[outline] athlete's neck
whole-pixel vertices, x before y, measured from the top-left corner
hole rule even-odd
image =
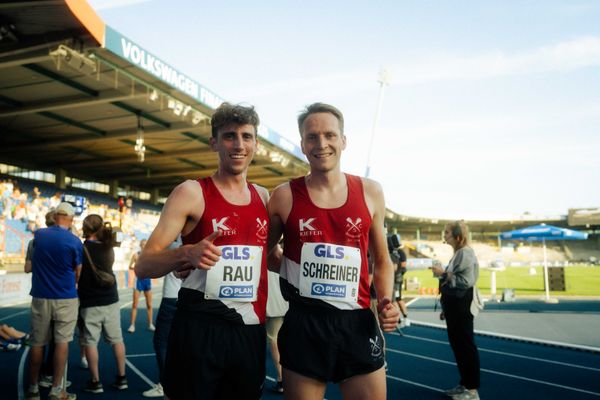
[[[242,191],[246,189],[247,185],[246,177],[246,173],[234,175],[220,170],[218,169],[211,177],[214,183],[220,188],[234,191],[237,190]]]
[[[217,170],[211,177],[212,181],[226,200],[231,203],[237,205],[247,205],[250,201],[250,192],[248,189],[246,178],[246,174],[234,175]]]
[[[305,181],[310,198],[313,203],[319,207],[329,209],[337,208],[346,203],[348,196],[348,188],[346,178],[342,172],[336,175],[332,174],[310,174],[305,177]]]
[[[346,187],[346,179],[345,174],[338,170],[324,172],[312,172],[304,178],[307,186],[314,189],[337,190]]]

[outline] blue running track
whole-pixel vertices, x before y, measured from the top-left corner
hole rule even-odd
[[[600,353],[538,344],[480,335],[476,338],[480,351],[482,373],[480,397],[487,400],[498,399],[600,399]],[[396,333],[386,335],[388,370],[388,399],[444,399],[442,390],[455,386],[458,381],[458,374],[448,342],[445,330],[417,324],[403,329],[404,337]],[[121,319],[126,344],[129,387],[127,391],[118,391],[110,387],[115,375],[115,365],[110,348],[104,342],[100,346],[100,374],[105,390],[103,394],[87,394],[82,389],[89,378],[88,371],[79,368],[79,350],[75,339],[70,347],[68,379],[73,382],[68,391],[76,393],[79,399],[109,398],[113,400],[144,398],[140,394],[149,388],[151,383],[157,381],[157,368],[152,346],[152,333],[144,328],[147,326],[145,304],[141,300],[135,334],[130,334],[125,331],[129,324],[131,297],[130,290],[121,290],[120,295],[122,308]],[[18,351],[0,353],[0,399],[22,399],[28,380],[27,347]],[[23,303],[10,306],[0,307],[0,323],[8,324],[24,331],[29,331],[29,303]],[[268,354],[268,364],[263,399],[281,399],[282,396],[271,391],[276,375]],[[329,385],[326,395],[327,399],[341,399],[341,393],[335,385]],[[154,305],[158,307],[161,296],[155,296]],[[42,399],[46,398],[48,389],[42,389]],[[589,335],[600,335],[597,331]],[[589,318],[598,318],[597,314]]]

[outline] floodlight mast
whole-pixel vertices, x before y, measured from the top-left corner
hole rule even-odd
[[[391,80],[391,76],[389,72],[386,68],[382,67],[379,72],[377,82],[379,82],[379,92],[377,106],[375,115],[373,123],[371,136],[367,154],[367,162],[365,174],[365,177],[368,178],[370,174],[370,161],[374,140],[378,125],[382,106],[384,92],[385,86],[388,86]]]

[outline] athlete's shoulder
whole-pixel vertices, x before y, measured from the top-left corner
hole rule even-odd
[[[291,198],[292,193],[291,189],[290,182],[286,182],[277,186],[273,191],[271,195],[271,199],[270,202],[276,202],[283,201],[288,198]]]
[[[197,205],[199,202],[203,202],[203,197],[202,188],[198,181],[194,180],[186,180],[175,187],[169,196],[165,205],[166,206],[175,206],[183,208],[193,205]]]
[[[194,180],[188,179],[175,187],[172,194],[183,195],[188,195],[192,196],[202,194],[202,188],[198,181]]]
[[[363,193],[366,204],[372,217],[376,214],[382,214],[385,210],[385,201],[384,196],[383,189],[380,183],[374,180],[368,178],[364,178],[360,177],[363,185]]]
[[[268,190],[264,187],[253,183],[253,186],[261,198],[263,202],[266,205],[268,203],[269,199],[269,194]]]
[[[279,216],[287,215],[292,206],[293,198],[292,193],[289,182],[286,182],[276,187],[271,194],[268,205],[268,210],[270,215],[278,214]]]
[[[371,195],[378,196],[383,194],[383,190],[382,185],[378,182],[372,179],[363,177],[360,177],[363,187],[363,189],[366,194]]]

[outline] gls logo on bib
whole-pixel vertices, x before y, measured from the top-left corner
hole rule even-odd
[[[322,244],[315,245],[314,252],[315,256],[320,257],[334,259],[344,259],[344,248],[339,246],[335,246]]]
[[[222,253],[221,257],[226,260],[248,260],[250,257],[250,247],[230,246],[226,246],[221,249]]]

